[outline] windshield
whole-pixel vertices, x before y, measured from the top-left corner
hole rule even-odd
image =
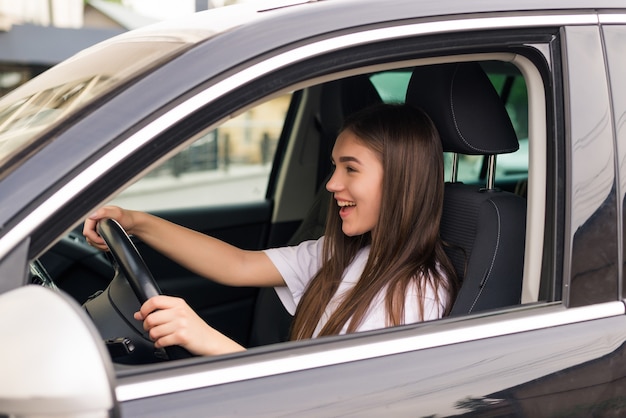
[[[159,60],[175,52],[185,45],[180,43],[144,43],[129,44],[109,44],[93,52],[82,55],[51,69],[3,98],[0,102],[0,165],[4,164],[14,153],[25,147],[35,138],[37,134],[93,99],[112,89],[118,84],[128,79],[141,70],[146,70]]]
[[[64,118],[76,112],[87,104],[137,75],[146,72],[196,43],[243,23],[254,15],[255,9],[231,6],[196,14],[180,19],[155,24],[117,36],[85,50],[47,71],[0,99],[0,173],[6,172],[6,164],[15,155],[35,141],[39,134]]]

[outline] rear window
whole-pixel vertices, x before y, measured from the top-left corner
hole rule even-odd
[[[484,62],[483,66],[493,85],[504,101],[519,141],[520,147],[516,153],[498,155],[496,169],[496,179],[500,181],[511,181],[522,180],[528,176],[528,101],[526,85],[523,77],[514,65],[501,62]],[[384,102],[404,102],[406,93],[411,75],[411,70],[394,70],[372,74],[369,78]],[[462,155],[459,159],[458,181],[471,183],[484,181],[486,175],[485,157],[479,156]],[[452,155],[445,153],[446,169],[446,180],[450,179]]]

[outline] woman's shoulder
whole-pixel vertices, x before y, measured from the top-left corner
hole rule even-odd
[[[275,265],[291,264],[296,263],[301,264],[314,269],[319,268],[318,264],[322,254],[323,242],[323,237],[316,240],[306,240],[296,245],[271,248],[264,250],[265,253]]]

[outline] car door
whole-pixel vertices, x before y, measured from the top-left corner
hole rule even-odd
[[[396,59],[408,57],[397,51],[409,44],[421,59],[435,52],[446,60],[466,60],[471,50],[474,59],[499,59],[502,51],[519,55],[510,58],[524,75],[528,91],[529,123],[528,224],[524,294],[521,306],[388,330],[252,350],[246,355],[194,364],[194,370],[173,370],[154,381],[131,373],[121,376],[117,392],[123,413],[131,415],[162,415],[182,410],[186,414],[282,416],[379,415],[464,416],[487,414],[522,416],[584,415],[621,411],[621,384],[625,375],[623,346],[626,330],[623,304],[618,297],[617,251],[616,176],[609,94],[600,30],[591,14],[586,24],[568,25],[568,17],[548,18],[544,27],[533,27],[536,16],[516,17],[516,25],[523,21],[527,27],[468,33],[462,32],[427,39],[407,38],[405,44],[395,39]],[[369,53],[380,62],[387,56],[373,43],[357,51],[362,64]],[[463,22],[481,30],[493,29],[487,21]],[[342,51],[343,60],[350,61],[350,48]]]
[[[508,320],[494,321],[484,317],[462,322],[440,324],[374,335],[329,340],[309,348],[294,347],[287,353],[251,352],[245,364],[234,359],[225,359],[218,363],[194,364],[192,370],[166,373],[157,382],[136,378],[121,378],[117,390],[123,416],[170,416],[181,411],[186,416],[274,416],[295,415],[308,417],[321,416],[479,416],[492,413],[502,416],[588,416],[594,412],[620,411],[621,386],[614,381],[624,377],[623,346],[625,320],[618,304],[590,310],[577,309],[570,313],[560,307],[536,309],[532,312],[507,313]],[[518,328],[523,323],[532,324],[529,329]]]

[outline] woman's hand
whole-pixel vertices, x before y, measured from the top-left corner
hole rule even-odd
[[[132,231],[135,224],[135,220],[133,215],[135,212],[127,210],[114,206],[106,206],[99,209],[87,218],[84,223],[83,233],[88,243],[92,246],[101,250],[108,250],[107,245],[97,232],[96,227],[97,223],[102,219],[111,218],[117,221],[129,235],[132,234]]]
[[[148,332],[150,337],[155,343],[155,347],[160,348],[175,345],[182,346],[190,352],[197,355],[214,355],[230,353],[245,350],[242,346],[211,327],[195,313],[183,299],[162,295],[153,297],[144,303],[139,312],[134,313],[135,319],[142,321],[144,329]]]

